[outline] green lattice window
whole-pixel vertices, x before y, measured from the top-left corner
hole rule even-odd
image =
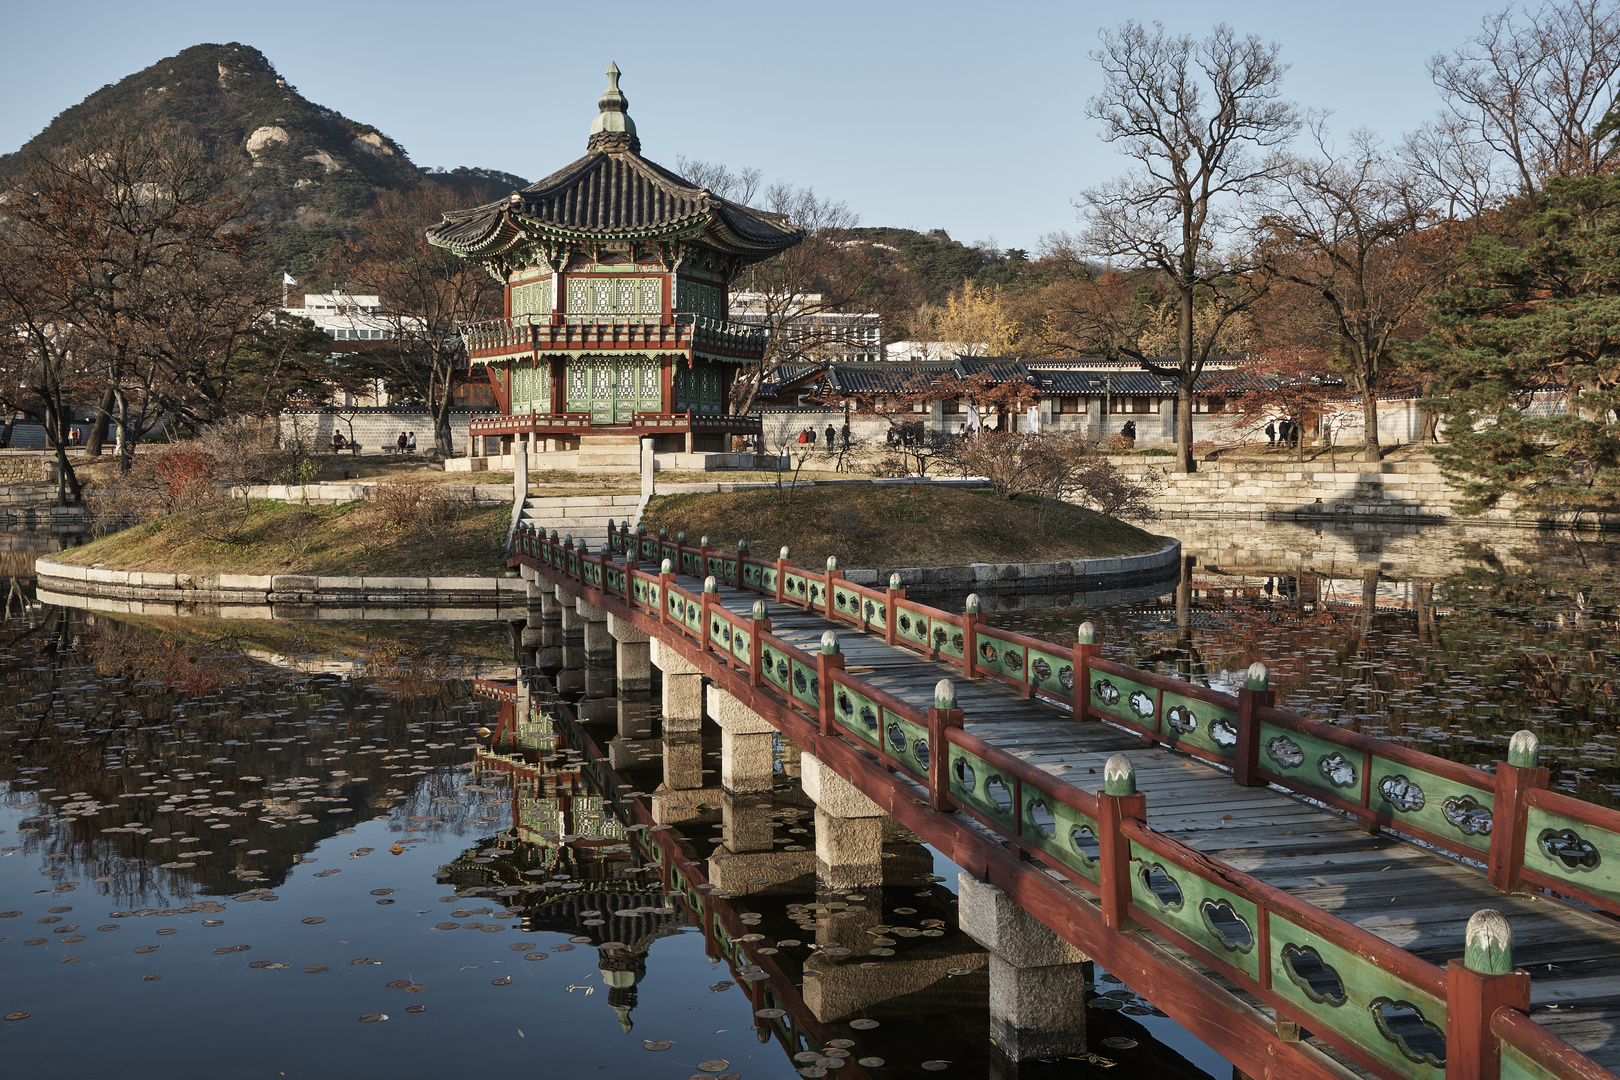
[[[677,412],[721,413],[724,381],[731,376],[727,366],[704,360],[697,360],[690,369],[683,363],[677,363],[673,383],[674,407]]]
[[[658,276],[640,277],[612,277],[570,278],[567,283],[568,310],[572,314],[610,314],[657,313],[662,311],[662,278]]]
[[[550,411],[551,392],[549,367],[536,367],[524,364],[514,368],[512,375],[511,402],[510,414],[517,414],[537,412],[546,413]]]
[[[552,310],[552,283],[550,279],[513,286],[511,294],[512,300],[511,313],[514,318],[531,314],[549,314]]]
[[[659,361],[655,357],[638,356],[622,357],[586,356],[569,359],[567,368],[566,399],[568,412],[590,412],[593,424],[629,424],[635,412],[657,412],[662,410]]]
[[[722,300],[723,291],[720,287],[686,280],[678,278],[676,311],[691,312],[718,320],[724,320],[727,316]]]

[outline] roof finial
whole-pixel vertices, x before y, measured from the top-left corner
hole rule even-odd
[[[606,152],[627,150],[639,153],[640,145],[635,126],[628,114],[628,100],[619,88],[620,69],[613,62],[606,72],[609,84],[598,102],[599,112],[592,125],[588,150]]]

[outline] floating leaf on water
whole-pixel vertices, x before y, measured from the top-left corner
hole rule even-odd
[[[1137,1040],[1128,1037],[1118,1036],[1103,1039],[1102,1041],[1104,1046],[1117,1050],[1123,1050],[1135,1048],[1138,1044]]]
[[[1089,1007],[1106,1011],[1111,1010],[1118,1010],[1122,1008],[1122,1003],[1116,999],[1104,998],[1097,998],[1089,1002]]]
[[[403,989],[411,984],[409,980],[395,980],[384,984],[386,988],[393,989]]]
[[[156,936],[166,936],[176,934],[177,930],[173,928],[164,928],[166,929],[161,929],[156,932]]]
[[[504,977],[491,980],[491,985],[501,986],[508,985],[513,981],[512,977]]]
[[[870,1030],[875,1029],[880,1026],[878,1021],[862,1018],[851,1021],[849,1026],[855,1030]]]
[[[728,1060],[722,1059],[715,1059],[698,1063],[696,1067],[702,1072],[709,1073],[719,1073],[725,1070],[730,1064]]]
[[[822,1055],[814,1051],[801,1051],[794,1054],[792,1058],[793,1061],[800,1064],[808,1064],[817,1062],[821,1060]]]
[[[895,955],[895,950],[884,947],[882,948],[876,948],[869,950],[869,955],[886,957]]]
[[[370,891],[370,894],[376,896],[383,896],[390,895],[399,890],[391,888],[385,888],[383,889],[375,889]]]
[[[460,923],[452,922],[442,922],[435,925],[434,929],[443,930],[449,930],[459,928]]]
[[[645,1040],[643,1044],[644,1049],[650,1051],[661,1051],[669,1049],[673,1045],[673,1041],[667,1040]]]
[[[962,967],[947,968],[947,974],[951,976],[961,976],[971,974],[971,969]]]
[[[160,975],[148,975],[143,977],[143,981],[160,981],[163,977]]]
[[[537,961],[546,959],[548,954],[544,952],[531,952],[524,956],[525,961]]]
[[[19,1021],[27,1018],[32,1014],[26,1011],[16,1011],[4,1015],[4,1019],[8,1021]]]
[[[764,1019],[773,1019],[780,1018],[786,1015],[785,1010],[774,1008],[758,1009],[754,1015],[759,1018]]]
[[[350,961],[350,965],[377,965],[382,964],[380,960],[373,958],[357,958]]]
[[[389,1020],[388,1014],[374,1013],[362,1014],[358,1019],[362,1022],[377,1022]]]
[[[217,927],[225,924],[223,920],[203,920],[200,926],[207,927]]]
[[[307,973],[321,973],[329,970],[328,966],[324,965],[312,965],[302,969]]]
[[[885,1059],[878,1057],[865,1057],[858,1060],[858,1064],[867,1068],[873,1068],[882,1067],[885,1063]]]
[[[600,944],[598,948],[602,950],[606,950],[623,949],[627,947],[624,942],[612,941],[608,941]]]
[[[827,1046],[836,1049],[849,1049],[856,1045],[853,1040],[845,1039],[834,1039],[828,1041]]]
[[[301,921],[302,923],[311,925],[323,923],[326,921],[324,917],[318,917],[312,916],[310,917],[304,917]]]
[[[420,1013],[426,1011],[427,1006],[423,1005],[414,1005],[406,1008],[406,1013]]]
[[[147,945],[136,947],[133,951],[138,954],[144,954],[157,951],[162,946],[152,945]],[[213,950],[218,954],[229,950]]]
[[[517,942],[508,946],[511,951],[522,952],[530,951],[536,947],[534,943],[526,942]]]
[[[574,936],[568,939],[570,942],[577,943],[589,943],[593,940],[588,936],[582,936]]]
[[[921,1063],[920,1068],[926,1071],[943,1071],[949,1068],[951,1062],[946,1060],[932,1060]]]

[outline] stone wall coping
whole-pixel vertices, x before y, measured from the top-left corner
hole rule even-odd
[[[65,594],[141,601],[235,603],[358,603],[416,605],[439,605],[452,601],[493,602],[526,602],[526,583],[519,578],[463,576],[406,577],[362,576],[196,574],[132,571],[71,565],[43,556],[33,564],[41,584]]]
[[[1013,563],[983,563],[938,567],[903,567],[872,569],[850,569],[843,573],[844,578],[854,584],[884,588],[891,573],[899,573],[903,586],[961,584],[965,589],[983,583],[1051,581],[1060,584],[1065,579],[1081,579],[1145,574],[1175,566],[1181,556],[1181,542],[1172,538],[1160,537],[1167,542],[1156,551],[1124,557]]]

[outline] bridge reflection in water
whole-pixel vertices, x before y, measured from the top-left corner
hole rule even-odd
[[[676,933],[702,932],[710,960],[726,962],[730,974],[709,989],[743,993],[760,1042],[776,1041],[801,1075],[881,1078],[949,1062],[951,1074],[1035,1077],[1127,1064],[1131,1075],[1171,1078],[1225,1076],[1229,1067],[1206,1049],[1199,1068],[1144,1027],[1156,1011],[1088,962],[1080,1009],[1092,1012],[1089,1043],[1043,1060],[1010,1061],[992,1048],[989,1018],[989,954],[957,927],[957,900],[935,869],[935,855],[899,823],[884,819],[879,879],[843,890],[817,889],[814,805],[799,784],[800,754],[790,741],[770,738],[763,777],[735,775],[723,786],[719,739],[665,720],[647,690],[615,694],[610,668],[586,660],[582,634],[540,621],[538,610],[528,628],[512,632],[522,675],[516,683],[480,682],[479,693],[501,700],[500,720],[476,758],[479,782],[502,784],[509,801],[510,827],[481,841],[440,873],[468,903],[489,896],[520,912],[524,931],[566,933],[579,948],[595,948],[610,1006],[628,1034],[650,953],[658,940]]]

